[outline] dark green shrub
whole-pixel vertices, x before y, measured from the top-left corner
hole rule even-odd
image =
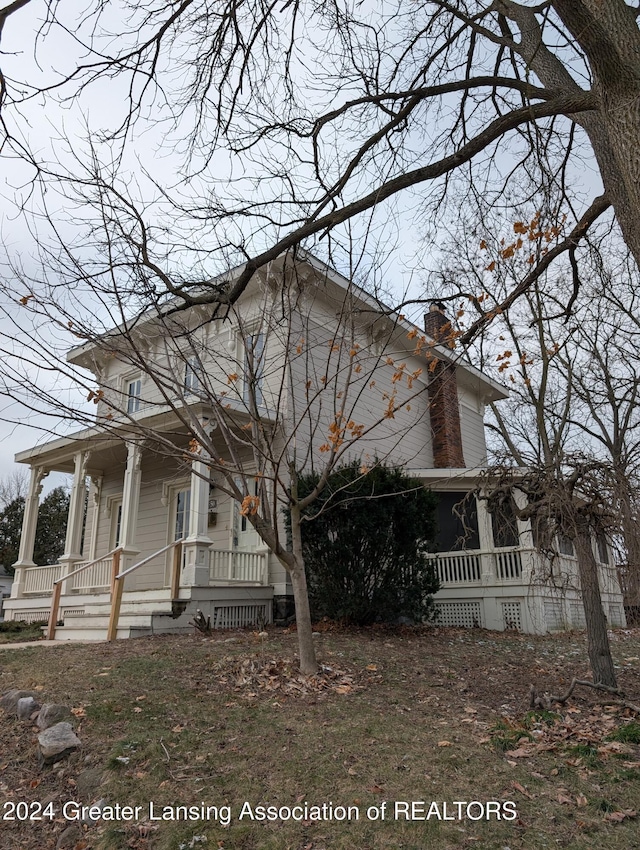
[[[375,464],[364,475],[360,470],[360,463],[355,463],[335,469],[326,487],[304,515],[302,526],[302,542],[312,613],[315,618],[326,617],[358,625],[395,620],[401,615],[417,623],[426,620],[433,611],[432,595],[439,587],[434,562],[427,558],[427,552],[434,548],[436,499],[419,481],[404,474],[402,470]],[[302,497],[313,489],[318,480],[317,475],[300,478],[298,494]]]

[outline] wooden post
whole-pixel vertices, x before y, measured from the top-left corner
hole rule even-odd
[[[177,540],[174,546],[173,555],[171,583],[171,596],[172,600],[177,600],[179,597],[182,561],[182,540]]]
[[[124,586],[124,579],[116,579],[115,586],[111,602],[111,609],[107,633],[107,639],[110,643],[116,639],[121,605]]]
[[[119,573],[121,556],[121,551],[122,550],[118,549],[113,553],[112,560],[111,590],[110,591],[112,600],[114,595],[116,582],[116,577]]]
[[[53,594],[47,630],[47,640],[54,640],[55,636],[62,586],[62,581],[54,583]]]

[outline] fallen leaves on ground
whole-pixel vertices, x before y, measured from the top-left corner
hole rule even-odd
[[[243,692],[250,698],[255,698],[260,694],[276,694],[292,697],[303,697],[329,692],[346,695],[362,688],[361,675],[323,665],[315,675],[307,676],[301,673],[294,662],[283,659],[264,659],[258,656],[241,658],[226,657],[214,667],[213,674],[218,684]],[[372,681],[371,664],[367,669],[366,681]],[[376,676],[375,680],[380,680],[381,676]]]

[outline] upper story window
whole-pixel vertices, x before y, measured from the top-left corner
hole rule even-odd
[[[263,406],[263,387],[265,334],[263,332],[248,335],[245,339],[244,378],[243,401],[248,404],[253,394],[256,406]]]
[[[200,390],[201,385],[199,376],[200,372],[200,365],[197,357],[193,356],[187,358],[185,363],[184,384],[184,389],[185,393],[194,393]]]
[[[134,378],[136,379],[129,380],[126,385],[127,407],[127,414],[133,414],[141,410],[141,378]]]

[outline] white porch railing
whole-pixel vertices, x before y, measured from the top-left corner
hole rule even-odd
[[[514,549],[501,551],[479,551],[444,552],[428,556],[435,561],[441,586],[478,584],[497,580],[498,582],[520,580],[522,575],[522,555],[521,550]]]
[[[61,577],[63,567],[59,564],[52,565],[29,567],[24,568],[24,577],[22,593],[26,596],[32,596],[36,595],[45,596],[50,596],[53,591],[54,583]]]
[[[268,556],[266,552],[258,552],[210,549],[210,581],[230,581],[258,583],[263,585],[267,585]]]
[[[496,566],[496,574],[498,579],[503,580],[508,580],[519,579],[522,574],[522,559],[520,550],[516,550],[495,552]]]
[[[459,552],[457,553],[439,553],[429,557],[435,560],[439,579],[441,585],[457,583],[479,583],[481,579],[481,552]]]
[[[85,592],[94,589],[107,589],[111,586],[113,567],[113,557],[109,555],[95,562],[88,569],[78,573],[70,580],[72,592]],[[74,564],[74,568],[79,568],[85,565],[82,562]]]

